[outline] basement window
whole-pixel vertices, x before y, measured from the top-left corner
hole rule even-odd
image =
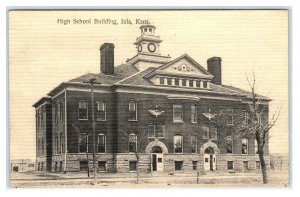
[[[175,171],[179,171],[183,170],[183,161],[175,161]]]
[[[98,171],[101,172],[106,172],[107,170],[106,166],[107,162],[105,161],[98,161]]]
[[[234,168],[234,162],[232,161],[227,161],[227,169],[229,170],[233,170]]]
[[[129,171],[131,172],[135,172],[137,169],[137,161],[129,161]]]

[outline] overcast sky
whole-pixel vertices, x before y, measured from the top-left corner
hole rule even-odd
[[[11,155],[11,159],[24,158],[35,159],[35,112],[32,104],[62,82],[90,72],[99,74],[100,68],[99,46],[105,42],[115,43],[115,65],[119,65],[136,54],[136,49],[133,43],[140,34],[139,28],[140,24],[136,24],[136,19],[148,20],[157,27],[156,34],[161,36],[162,42],[160,46],[160,52],[164,55],[169,55],[174,59],[184,53],[188,54],[205,68],[207,59],[213,56],[218,56],[222,58],[222,76],[223,84],[232,85],[244,89],[249,90],[245,75],[254,71],[259,85],[258,93],[265,95],[273,99],[270,105],[270,116],[279,108],[283,107],[277,125],[271,130],[270,148],[271,152],[288,152],[288,15],[287,11],[271,10],[267,11],[85,11],[69,12],[63,11],[9,12],[9,64]],[[72,19],[91,19],[92,23],[94,19],[106,19],[117,20],[118,25],[108,24],[72,24]],[[58,19],[70,19],[71,24],[65,25],[57,23]],[[131,19],[132,25],[120,24],[121,19]]]

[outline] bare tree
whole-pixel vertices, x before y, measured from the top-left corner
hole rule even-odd
[[[261,167],[263,181],[264,185],[268,183],[268,178],[266,165],[264,155],[264,150],[266,142],[270,139],[270,129],[274,126],[280,115],[280,109],[275,112],[269,120],[263,120],[263,113],[265,113],[267,109],[266,109],[268,105],[265,104],[263,100],[265,100],[261,96],[257,95],[256,90],[257,85],[256,84],[255,74],[253,72],[252,75],[248,75],[246,76],[249,86],[251,90],[251,97],[249,101],[249,115],[247,120],[240,126],[246,134],[251,134],[255,135],[255,139],[257,143],[257,152],[259,156]]]
[[[123,132],[124,136],[127,140],[129,144],[129,149],[131,149],[130,152],[134,152],[136,157],[136,178],[136,183],[139,183],[140,181],[140,160],[141,152],[142,154],[145,150],[145,146],[147,145],[147,131],[146,127],[139,127],[135,128],[131,128],[123,129],[125,128],[120,128]],[[130,147],[130,143],[135,143],[135,147]]]
[[[228,130],[228,128],[232,128],[236,132],[231,134],[235,138],[239,139],[243,137],[254,137],[257,143],[257,153],[259,156],[262,174],[263,181],[264,185],[268,183],[268,178],[266,164],[264,156],[265,155],[264,150],[266,143],[270,137],[269,133],[271,129],[275,124],[280,114],[280,109],[274,113],[270,119],[264,120],[264,114],[268,112],[268,106],[266,102],[266,98],[259,96],[256,92],[256,81],[254,73],[246,76],[250,89],[251,89],[250,96],[245,100],[248,104],[247,115],[235,113],[234,115],[238,121],[235,121],[235,124],[228,124],[228,114],[222,110],[218,113],[212,113],[209,109],[209,113],[204,113],[204,116],[209,120],[211,124],[217,128],[219,134],[223,134],[223,136],[218,135],[218,144],[225,137],[224,135],[228,135],[230,133],[224,131]]]

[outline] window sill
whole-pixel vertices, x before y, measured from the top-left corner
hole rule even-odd
[[[89,120],[87,119],[77,119],[80,120]]]
[[[181,153],[175,153],[174,151],[174,154],[183,154],[183,152]]]
[[[104,119],[106,120],[95,120],[98,122],[106,122],[108,120]]]
[[[136,171],[131,171],[129,170],[130,173],[136,173],[138,171],[134,170]]]
[[[127,120],[130,122],[137,122],[139,120]]]
[[[191,122],[191,124],[197,124],[197,122]]]

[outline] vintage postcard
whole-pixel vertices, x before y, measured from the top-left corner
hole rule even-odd
[[[9,10],[8,15],[10,142],[10,188],[42,187],[196,187],[289,187],[288,47],[288,10],[271,10]]]

